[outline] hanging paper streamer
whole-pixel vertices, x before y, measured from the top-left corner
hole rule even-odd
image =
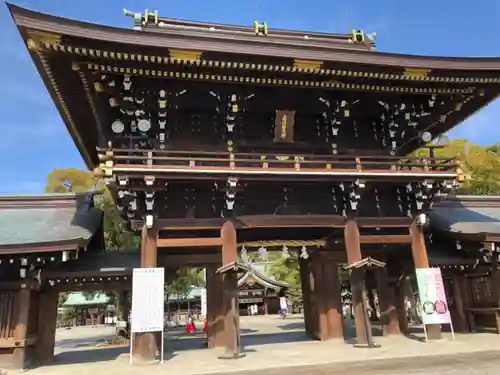
[[[287,260],[290,256],[288,250],[288,248],[285,244],[282,249],[282,255],[283,259]]]
[[[249,259],[247,250],[245,246],[243,244],[240,254],[241,259],[244,263],[248,264],[250,263],[250,259]]]
[[[308,259],[309,255],[306,247],[304,246],[302,246],[300,254],[300,258],[304,259]]]
[[[266,248],[262,246],[258,249],[258,251],[259,255],[261,259],[261,260],[266,261],[268,260],[268,253]]]

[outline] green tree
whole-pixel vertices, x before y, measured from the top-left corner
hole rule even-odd
[[[176,297],[178,304],[178,310],[181,304],[180,303],[187,300],[190,294],[195,287],[199,287],[204,286],[203,274],[203,270],[196,268],[180,268],[175,273],[174,277],[170,278],[166,284],[165,289],[167,300],[171,297]]]
[[[104,212],[104,230],[105,246],[107,251],[112,251],[129,250],[138,248],[140,242],[132,232],[128,231],[120,217],[112,196],[102,181],[94,176],[92,172],[79,170],[74,168],[69,168],[65,169],[55,169],[48,174],[47,178],[45,191],[51,193],[68,193],[72,192],[76,193],[87,192],[93,190],[101,190],[103,194],[95,197],[95,205]]]
[[[45,191],[49,193],[67,193],[72,192],[77,193],[86,192],[96,187],[100,180],[94,176],[92,172],[84,171],[74,168],[66,168],[64,169],[55,169],[50,172],[47,177]]]
[[[269,273],[274,276],[278,280],[284,282],[292,286],[292,287],[287,290],[286,295],[287,299],[295,306],[300,306],[302,303],[302,295],[300,275],[299,264],[299,254],[293,251],[287,259],[281,257],[271,264],[269,268]]]
[[[58,307],[60,307],[67,301],[69,294],[70,293],[64,292],[58,294]]]
[[[448,146],[441,148],[435,150],[436,157],[456,157],[459,163],[465,179],[456,193],[468,195],[500,195],[500,144],[496,144],[486,147],[481,146],[463,139],[456,139],[450,141]],[[428,156],[429,152],[427,149],[419,149],[414,154],[418,156]]]

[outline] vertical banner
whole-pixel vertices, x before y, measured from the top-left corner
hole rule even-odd
[[[135,268],[133,271],[131,324],[131,333],[155,332],[164,331],[164,268]]]
[[[201,291],[201,316],[202,314],[205,318],[207,315],[207,290],[206,288],[202,288]]]
[[[422,318],[424,324],[452,324],[451,318],[447,301],[441,270],[440,268],[416,268],[416,275],[421,304]]]

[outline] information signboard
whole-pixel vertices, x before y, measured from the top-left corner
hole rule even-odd
[[[131,333],[158,332],[163,332],[164,328],[164,268],[135,268],[133,271],[131,329]]]
[[[451,324],[451,318],[448,306],[442,275],[440,268],[417,268],[416,271],[417,282],[420,296],[420,300],[422,315],[423,324]]]
[[[450,324],[453,339],[455,339],[453,326],[447,300],[445,288],[440,268],[416,268],[416,276],[420,299],[420,305],[426,338],[427,340],[427,331],[424,325],[431,324]]]

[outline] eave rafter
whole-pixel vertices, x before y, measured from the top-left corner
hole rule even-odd
[[[76,122],[62,93],[61,92],[60,83],[56,80],[47,56],[49,47],[60,44],[61,39],[61,35],[57,34],[34,30],[26,30],[26,44],[48,89],[60,113],[67,125],[68,129],[74,140],[84,160],[89,168],[93,163],[93,158],[90,154],[77,128]]]
[[[122,62],[134,62],[152,65],[161,65],[192,66],[204,68],[227,69],[275,73],[298,73],[330,77],[339,77],[357,79],[369,79],[385,81],[401,81],[458,84],[475,84],[488,85],[500,83],[500,76],[488,72],[481,76],[465,76],[454,71],[452,75],[444,72],[437,73],[436,70],[430,69],[403,68],[394,66],[391,72],[378,72],[364,68],[352,69],[339,68],[334,70],[326,67],[332,65],[327,62],[316,60],[293,59],[288,63],[277,64],[267,63],[251,63],[243,61],[228,61],[203,58],[204,51],[176,49],[170,48],[167,55],[140,54],[129,52],[120,52],[104,49],[97,49],[61,43],[60,40],[54,41],[47,40],[41,47],[51,52],[58,52],[97,60],[93,62],[105,60],[112,61],[116,64]],[[150,70],[157,70],[150,66]],[[237,54],[235,58],[241,58]]]
[[[419,94],[423,95],[436,94],[452,95],[459,94],[471,94],[477,91],[475,87],[454,88],[450,87],[443,88],[427,87],[413,87],[403,86],[354,83],[346,83],[333,80],[319,81],[321,80],[308,80],[289,78],[280,78],[261,76],[250,76],[219,74],[208,72],[195,73],[180,71],[140,68],[124,67],[116,65],[108,65],[93,63],[86,63],[86,67],[89,71],[107,74],[116,74],[138,76],[156,78],[164,78],[207,82],[230,83],[234,83],[256,85],[279,86],[285,86],[309,88],[317,88],[354,91],[396,93]]]

